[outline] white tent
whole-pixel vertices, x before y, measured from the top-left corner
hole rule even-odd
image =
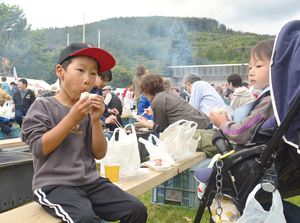
[[[50,85],[46,82],[43,80],[37,80],[35,79],[23,78],[26,79],[28,83],[28,88],[35,91],[40,89],[44,90],[48,90],[50,87]],[[9,84],[11,83],[9,82],[14,82],[14,77],[6,77],[7,81],[5,81]],[[18,77],[19,80],[22,79],[22,78]],[[16,84],[18,84],[17,82]]]

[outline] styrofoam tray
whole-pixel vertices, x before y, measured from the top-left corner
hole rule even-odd
[[[172,166],[162,161],[162,166],[155,166],[155,162],[149,161],[147,163],[149,167],[157,171],[163,172],[164,171],[165,171],[170,167]]]

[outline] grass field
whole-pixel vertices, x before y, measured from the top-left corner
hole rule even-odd
[[[197,209],[193,210],[187,209],[180,206],[165,206],[154,204],[151,203],[151,190],[137,197],[144,203],[144,204],[147,208],[148,212],[148,218],[147,223],[186,223],[193,222],[197,212]],[[286,200],[300,206],[300,196],[297,196],[292,198],[286,199]],[[201,221],[201,223],[209,223],[209,212],[205,211],[204,215]]]

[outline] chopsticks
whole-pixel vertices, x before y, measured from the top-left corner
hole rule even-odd
[[[117,121],[116,122],[117,127],[122,128],[123,129],[122,125]],[[112,114],[109,116],[114,116]]]
[[[141,117],[146,113],[144,112],[139,116]],[[146,109],[151,109],[151,106],[150,106]]]

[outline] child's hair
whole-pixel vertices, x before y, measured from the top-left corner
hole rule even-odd
[[[75,57],[72,57],[68,58],[61,63],[62,68],[66,71],[69,65],[70,63],[71,65],[72,59]]]
[[[249,58],[249,62],[252,57],[256,60],[266,58],[270,60],[272,55],[274,43],[276,41],[273,39],[268,39],[270,40],[265,40],[260,42],[253,47],[250,52]]]
[[[137,67],[136,77],[139,77],[146,74],[146,69],[144,65],[141,65]]]
[[[7,80],[5,76],[2,76],[1,78],[4,83],[6,80]]]
[[[130,81],[129,84],[129,86],[133,85],[133,81]]]
[[[161,92],[165,90],[163,80],[160,75],[147,75],[142,81],[140,87],[140,92],[142,93],[146,93],[151,95],[155,95],[156,93]]]
[[[109,70],[98,74],[98,76],[102,78],[103,79],[106,77],[110,78],[109,79],[110,82],[112,79],[112,74],[111,70]]]
[[[229,84],[232,83],[233,87],[242,87],[242,79],[240,75],[238,74],[230,74],[227,79],[227,81]]]
[[[26,88],[28,83],[26,79],[19,79],[18,83],[19,82],[21,82],[26,85]]]

